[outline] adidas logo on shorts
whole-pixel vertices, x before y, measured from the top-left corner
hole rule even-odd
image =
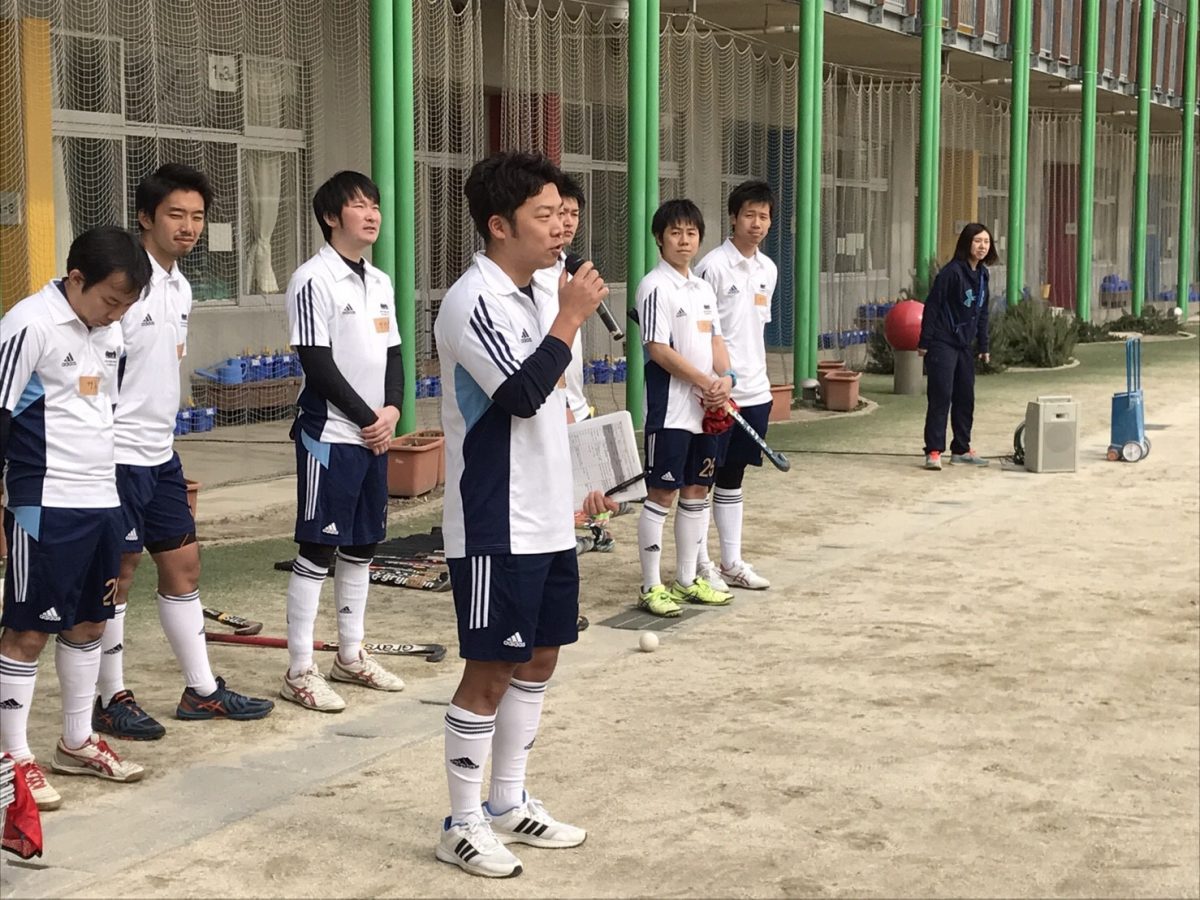
[[[0,709],[13,710],[24,708],[22,704],[14,698],[10,698],[0,702]]]
[[[455,766],[466,769],[477,769],[480,767],[467,757],[461,757],[459,758],[451,759],[450,763]]]
[[[667,472],[660,476],[662,481],[673,482],[676,480],[671,472]]]
[[[151,326],[155,324],[151,314],[147,313],[147,314],[140,324],[143,326]]]
[[[61,364],[62,367],[72,367],[76,365],[76,361],[74,359],[72,354],[68,353],[64,359]]]
[[[502,642],[506,646],[516,648],[525,648],[526,645],[519,632],[514,633]]]
[[[139,540],[138,535],[136,528],[129,530],[124,539],[127,541],[135,541]]]
[[[326,526],[322,529],[322,533],[335,536],[339,535],[339,532],[336,526],[336,523],[331,522]]]
[[[54,607],[51,608],[40,614],[39,619],[50,622],[60,622],[61,618]]]
[[[103,651],[103,655],[114,655],[123,652],[123,643],[119,643],[112,648]]]

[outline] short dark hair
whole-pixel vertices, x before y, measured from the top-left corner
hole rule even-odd
[[[586,199],[579,183],[573,176],[564,172],[558,184],[558,188],[560,195],[563,199],[573,199],[577,202],[580,212],[584,211],[586,204]]]
[[[775,203],[773,191],[767,182],[760,180],[750,180],[737,185],[730,194],[728,200],[728,213],[732,217],[739,215],[745,203],[764,203],[768,204],[773,215]]]
[[[326,242],[331,241],[332,227],[324,220],[327,215],[340,219],[344,207],[360,195],[368,200],[378,204],[381,198],[378,186],[367,176],[356,171],[344,170],[332,176],[317,189],[312,202],[313,210]]]
[[[66,262],[67,273],[77,269],[83,276],[85,290],[106,279],[114,273],[124,273],[129,280],[131,289],[140,292],[150,282],[151,268],[148,256],[141,244],[130,232],[116,226],[100,226],[88,230],[77,236],[71,244]]]
[[[982,262],[986,265],[994,265],[999,259],[996,249],[994,237],[986,226],[980,223],[969,223],[961,231],[956,244],[954,259],[965,262],[969,261],[972,242],[977,235],[983,232],[988,234],[990,244],[988,254]]]
[[[495,154],[475,163],[467,177],[463,189],[471,216],[478,232],[487,245],[491,239],[488,223],[492,216],[499,215],[512,225],[516,210],[530,198],[539,194],[547,183],[560,186],[563,176],[557,166],[543,154],[520,151],[509,151]]]
[[[695,203],[688,199],[673,199],[662,203],[655,213],[652,219],[651,228],[656,241],[661,246],[663,236],[667,228],[679,224],[690,224],[695,226],[699,232],[700,239],[703,240],[705,227],[702,213]]]
[[[140,180],[135,193],[135,211],[139,214],[144,213],[153,221],[157,209],[172,192],[179,190],[196,192],[201,195],[206,215],[212,201],[212,192],[211,185],[206,175],[191,166],[179,163],[167,163]]]

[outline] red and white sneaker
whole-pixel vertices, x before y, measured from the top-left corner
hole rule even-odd
[[[402,679],[386,669],[364,650],[360,649],[358,657],[353,663],[348,664],[341,662],[340,655],[336,656],[329,677],[335,681],[355,684],[377,690],[394,692],[403,690],[405,684]]]
[[[41,766],[32,757],[27,759],[14,761],[14,771],[19,771],[23,773],[25,780],[39,811],[47,811],[59,808],[62,803],[62,797],[48,782]]]
[[[286,672],[280,692],[281,697],[309,709],[330,713],[340,713],[345,707],[345,701],[333,690],[314,664],[294,679]]]
[[[144,769],[141,765],[121,759],[96,733],[92,733],[87,741],[82,747],[75,749],[68,748],[61,737],[57,743],[51,766],[52,770],[59,773],[73,775],[88,775],[118,782],[132,782],[140,780],[144,774]]]

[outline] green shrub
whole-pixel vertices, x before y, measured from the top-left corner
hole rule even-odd
[[[1041,301],[1025,300],[1015,306],[1008,307],[999,315],[992,314],[990,347],[993,366],[1008,367],[1012,366],[1050,368],[1066,364],[1070,359],[1078,338],[1077,324],[1073,317],[1058,314]]]
[[[1172,313],[1162,314],[1154,303],[1143,304],[1143,311],[1141,316],[1136,316],[1131,313],[1126,313],[1119,318],[1108,323],[1103,328],[1108,332],[1136,332],[1146,335],[1175,335],[1180,329],[1178,321]]]
[[[877,374],[893,374],[895,370],[894,351],[884,335],[883,321],[877,323],[869,336],[867,347],[868,358],[865,371]]]
[[[1077,321],[1078,343],[1085,343],[1110,341],[1115,339],[1109,334],[1106,326],[1084,321]]]

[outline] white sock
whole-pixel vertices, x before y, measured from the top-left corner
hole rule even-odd
[[[676,580],[682,587],[688,587],[694,583],[696,575],[699,546],[704,534],[708,502],[707,498],[696,500],[679,500],[674,527],[677,562]]]
[[[445,717],[444,738],[445,764],[449,788],[452,823],[464,822],[471,815],[482,815],[481,792],[483,772],[490,754],[497,716],[483,716],[461,708],[451,702]]]
[[[197,590],[187,594],[178,596],[157,594],[157,603],[160,623],[182,671],[186,685],[202,696],[209,696],[217,690],[217,684],[211,669],[204,633],[205,628],[203,611]]]
[[[97,689],[103,704],[108,707],[114,695],[126,688],[123,680],[124,626],[127,604],[116,605],[113,619],[107,622],[101,640],[101,648],[102,652]]]
[[[699,544],[697,560],[697,570],[701,569],[712,564],[707,545],[711,514],[710,508],[706,503],[703,520],[703,528],[702,537]]]
[[[314,626],[322,587],[328,570],[313,563],[298,554],[294,561],[287,591],[287,623],[289,658],[289,676],[296,677],[311,667],[313,663],[313,640]]]
[[[725,489],[717,487],[714,492],[713,501],[713,516],[716,522],[720,541],[722,565],[726,570],[731,569],[741,561],[743,510],[743,492],[741,488]]]
[[[527,760],[538,730],[547,683],[521,681],[514,678],[499,704],[495,720],[495,730],[492,746],[492,764],[488,806],[492,814],[502,814],[523,803]]]
[[[99,639],[83,644],[76,644],[59,635],[56,639],[55,652],[55,663],[60,685],[63,717],[63,742],[70,749],[78,749],[88,742],[92,733],[92,710],[101,657],[101,643]]]
[[[38,661],[26,663],[0,654],[0,754],[7,753],[17,760],[29,759],[33,756],[27,742],[27,726],[38,670]]]
[[[344,556],[339,550],[334,575],[334,597],[338,612],[337,620],[339,645],[338,656],[344,664],[355,662],[358,658],[365,632],[365,615],[369,586],[369,560]]]
[[[662,583],[660,562],[661,558],[661,545],[665,522],[669,509],[648,500],[644,504],[638,522],[639,555],[642,569],[642,590],[645,591],[654,586]]]

